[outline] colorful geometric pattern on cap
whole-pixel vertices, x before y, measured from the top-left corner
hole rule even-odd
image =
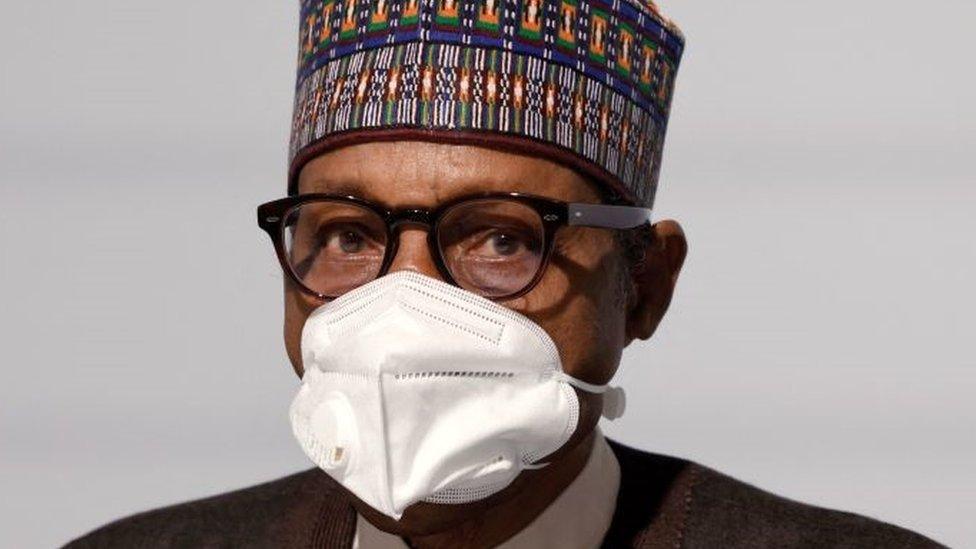
[[[338,143],[369,139],[370,135],[464,142],[518,149],[514,142],[552,153],[556,158],[597,177],[631,202],[650,206],[655,194],[676,71],[684,48],[683,34],[650,3],[636,0],[318,0],[302,0],[297,86],[290,146],[290,189],[293,193],[299,170],[308,159]]]

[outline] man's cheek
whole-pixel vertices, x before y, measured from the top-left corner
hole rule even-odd
[[[283,334],[287,354],[297,375],[301,377],[303,370],[301,355],[301,335],[306,320],[315,307],[299,292],[286,288],[285,295],[285,304]]]
[[[587,371],[588,355],[601,346],[597,334],[597,322],[589,307],[576,306],[571,308],[562,315],[544,326],[558,347],[565,371],[571,375],[578,376],[582,375]]]

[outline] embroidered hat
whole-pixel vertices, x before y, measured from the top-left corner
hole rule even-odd
[[[685,41],[680,31],[648,0],[301,0],[301,25],[297,85],[290,145],[289,193],[295,193],[299,171],[306,162],[330,148],[375,140],[417,140],[471,144],[527,154],[543,155],[570,166],[604,184],[625,200],[650,207],[654,199],[675,76]]]

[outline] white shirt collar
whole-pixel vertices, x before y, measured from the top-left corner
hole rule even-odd
[[[553,502],[531,523],[499,547],[501,549],[540,548],[550,547],[587,549],[600,546],[608,530],[615,510],[620,481],[620,469],[618,461],[599,428],[596,428],[593,448],[582,471]],[[380,530],[361,517],[357,516],[356,531],[352,549],[403,549],[407,547],[400,538]]]

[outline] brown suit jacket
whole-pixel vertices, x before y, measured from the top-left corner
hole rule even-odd
[[[609,441],[621,465],[621,484],[614,517],[603,547],[656,549],[697,548],[932,548],[944,546],[912,532],[859,515],[819,508],[781,498],[702,466],[680,459],[643,452]],[[350,549],[355,529],[356,513],[319,469],[312,469],[261,485],[143,513],[116,521],[68,544],[66,548],[309,548]]]

